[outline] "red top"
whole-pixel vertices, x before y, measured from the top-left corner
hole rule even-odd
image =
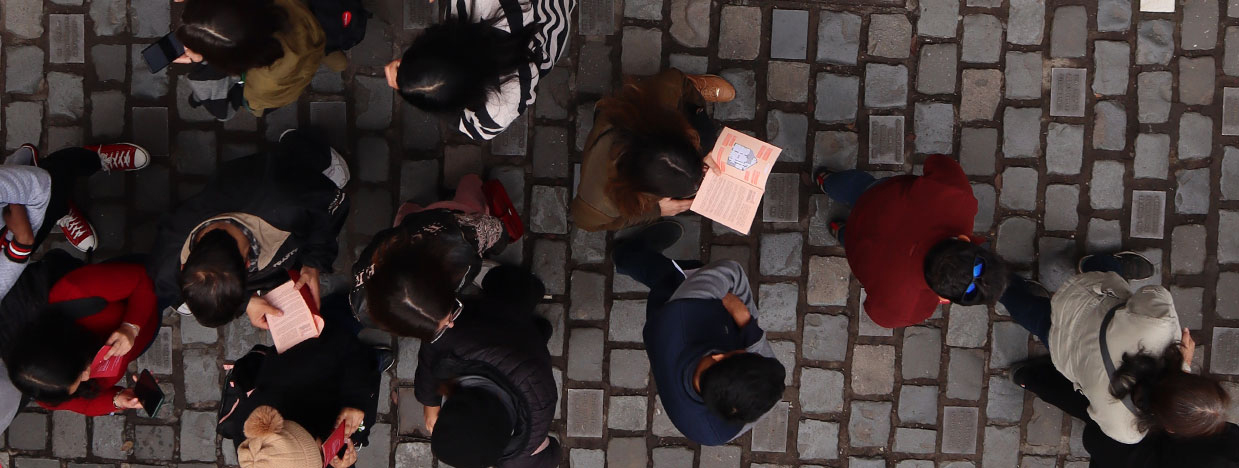
[[[84,266],[70,272],[53,286],[49,295],[49,304],[88,297],[99,297],[107,300],[107,305],[102,311],[75,321],[104,341],[125,322],[139,326],[140,330],[132,348],[122,359],[124,367],[138,358],[154,338],[159,326],[160,317],[156,309],[156,300],[152,282],[143,266],[135,264],[119,263],[105,263]],[[95,379],[103,390],[94,398],[76,398],[59,405],[49,405],[39,402],[42,407],[53,410],[70,410],[89,416],[107,415],[116,411],[112,400],[123,388],[115,385],[123,376]]]
[[[971,236],[978,205],[969,183],[959,164],[947,156],[934,155],[925,160],[923,176],[906,175],[889,178],[865,191],[851,211],[844,232],[848,264],[868,294],[863,308],[875,323],[886,328],[895,328],[917,324],[931,316],[939,303],[939,297],[929,286],[924,277],[924,259],[928,250],[941,240],[962,235]],[[981,241],[975,235],[972,242]]]

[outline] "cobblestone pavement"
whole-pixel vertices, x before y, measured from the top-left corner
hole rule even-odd
[[[505,181],[533,233],[502,256],[533,267],[554,295],[541,310],[557,327],[550,346],[563,391],[555,432],[564,439],[571,467],[716,467],[813,465],[863,467],[1085,467],[1080,424],[1008,383],[1004,368],[1027,355],[1045,352],[1000,310],[954,306],[921,325],[893,331],[874,326],[859,310],[864,294],[824,225],[839,209],[799,186],[800,174],[816,166],[916,172],[926,153],[958,154],[982,206],[975,228],[994,239],[997,252],[1054,290],[1071,272],[1075,255],[1132,247],[1160,264],[1158,280],[1170,286],[1183,321],[1203,346],[1197,367],[1233,380],[1239,366],[1239,200],[1239,149],[1235,149],[1239,107],[1223,108],[1239,79],[1239,0],[1181,0],[1173,13],[1140,12],[1139,1],[953,0],[750,1],[662,0],[583,0],[568,55],[542,83],[536,107],[493,143],[478,146],[394,97],[381,79],[381,67],[430,20],[430,7],[418,0],[380,0],[366,41],[351,52],[353,65],[343,76],[323,71],[300,102],[257,120],[245,113],[223,125],[187,105],[183,69],[151,76],[137,56],[180,12],[164,0],[4,0],[2,116],[5,148],[36,141],[45,149],[106,140],[134,140],[158,155],[151,167],[134,174],[94,177],[80,196],[102,239],[96,259],[149,247],[157,215],[200,188],[217,163],[264,148],[286,128],[312,123],[323,128],[353,164],[352,207],[338,268],[346,268],[369,236],[388,222],[399,200],[432,198],[466,172],[484,172]],[[650,74],[668,66],[723,75],[740,90],[736,101],[713,108],[715,117],[785,147],[754,233],[743,237],[695,216],[680,216],[688,235],[671,250],[680,258],[740,260],[758,284],[760,316],[788,370],[786,398],[753,432],[726,446],[701,448],[679,436],[659,407],[641,345],[642,287],[615,273],[606,254],[614,236],[573,230],[565,213],[594,101],[619,85],[621,73]],[[0,463],[18,468],[231,464],[236,454],[212,432],[222,364],[267,338],[241,320],[217,332],[171,316],[153,348],[136,364],[162,377],[172,403],[153,419],[130,414],[95,418],[31,408],[18,417],[5,438]],[[359,466],[431,467],[428,445],[420,433],[420,406],[383,399],[372,446],[362,451]],[[405,340],[384,388],[408,403],[418,342]]]

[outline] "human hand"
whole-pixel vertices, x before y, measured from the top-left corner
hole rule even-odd
[[[693,201],[692,199],[684,200],[679,200],[668,198],[662,198],[658,203],[660,210],[660,215],[665,217],[677,215],[686,211],[691,207]]]
[[[186,64],[204,62],[204,57],[200,54],[195,52],[188,48],[184,48],[184,53],[173,61],[173,63],[179,63]],[[183,0],[173,0],[176,1],[185,1]]]
[[[267,315],[276,316],[282,316],[283,312],[273,306],[263,298],[259,296],[252,296],[250,299],[246,309],[246,313],[252,325],[261,329],[269,329],[269,325],[267,319]]]
[[[357,431],[362,424],[363,424],[365,415],[363,411],[353,408],[346,407],[342,409],[336,420],[335,425],[338,427],[341,423],[345,423],[345,435],[350,436]]]
[[[704,163],[706,167],[717,175],[722,175],[723,169],[719,167],[715,160],[708,155],[704,159]]]
[[[1183,328],[1181,341],[1178,346],[1183,356],[1183,369],[1190,369],[1194,356],[1194,351],[1196,343],[1192,337],[1188,328]]]
[[[744,328],[751,320],[751,313],[746,305],[739,297],[734,294],[729,292],[722,299],[723,306],[728,312],[739,327]]]
[[[389,86],[393,89],[400,89],[397,81],[398,71],[401,62],[400,58],[391,62],[385,66],[384,71]]]
[[[314,298],[316,307],[321,307],[321,293],[320,289],[321,285],[319,279],[319,269],[308,266],[302,266],[300,270],[300,276],[297,282],[295,283],[294,288],[299,290],[303,287],[308,285]]]
[[[437,406],[424,406],[424,418],[426,430],[428,435],[433,433],[433,429],[440,411],[441,407]]]
[[[126,355],[132,348],[136,340],[137,335],[140,330],[136,325],[126,323],[122,323],[122,325],[110,335],[105,344],[111,347],[109,351],[104,357],[104,359],[109,359],[113,357]]]
[[[28,246],[33,244],[35,240],[35,234],[29,220],[27,210],[25,206],[20,204],[9,204],[4,207],[2,213],[2,217],[4,224],[13,235],[13,240],[20,244]]]
[[[115,395],[113,399],[114,407],[121,409],[142,409],[143,407],[140,401],[132,389],[123,389]]]
[[[337,456],[331,460],[330,465],[334,468],[347,468],[354,465],[357,460],[357,453],[353,441],[350,439],[346,439],[346,449],[343,457]]]

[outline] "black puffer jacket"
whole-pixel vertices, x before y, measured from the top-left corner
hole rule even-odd
[[[329,274],[338,252],[338,236],[349,210],[348,200],[344,192],[321,172],[331,163],[328,146],[308,147],[302,139],[289,136],[275,152],[248,156],[224,163],[202,191],[188,199],[162,219],[148,268],[154,280],[160,307],[178,306],[183,302],[177,280],[180,269],[180,255],[187,238],[194,229],[206,220],[227,213],[239,212],[256,216],[289,235],[267,267],[247,277],[247,289],[254,291],[275,286],[287,280],[286,269],[309,265]]]
[[[414,390],[417,398],[425,406],[439,406],[442,400],[438,392],[440,384],[465,375],[480,375],[495,382],[511,394],[518,403],[517,437],[521,438],[520,449],[504,456],[504,460],[529,455],[546,440],[558,399],[558,392],[552,373],[551,358],[546,346],[551,330],[549,323],[533,312],[544,291],[544,286],[536,277],[515,267],[498,267],[487,274],[483,287],[483,298],[466,302],[464,312],[451,328],[435,343],[421,345]]]

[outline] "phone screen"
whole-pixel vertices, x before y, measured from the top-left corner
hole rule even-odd
[[[165,397],[163,391],[159,388],[158,383],[148,370],[143,370],[134,388],[134,391],[149,417],[154,417],[159,410]]]
[[[185,54],[184,47],[175,36],[175,33],[169,33],[156,42],[145,48],[142,52],[143,57],[152,73],[157,73],[167,67],[171,62]]]

